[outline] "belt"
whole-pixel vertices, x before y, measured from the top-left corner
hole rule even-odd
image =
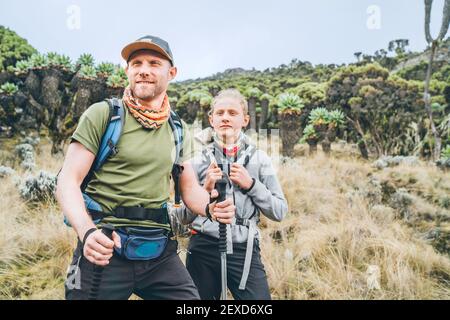
[[[150,220],[160,224],[170,224],[167,208],[154,208],[132,207],[117,207],[111,212],[104,212],[91,209],[88,210],[91,215],[93,220],[101,219],[105,217],[110,216],[118,218],[134,220]]]

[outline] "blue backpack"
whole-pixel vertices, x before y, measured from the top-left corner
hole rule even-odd
[[[105,131],[102,137],[97,155],[88,173],[81,184],[81,189],[85,204],[95,223],[100,222],[103,215],[102,210],[100,205],[85,193],[86,188],[93,176],[94,172],[98,171],[109,158],[115,156],[119,151],[117,147],[124,126],[125,118],[125,111],[122,100],[115,98],[105,100],[109,106],[109,120]],[[180,191],[179,178],[182,172],[183,168],[179,162],[183,154],[183,127],[180,117],[171,109],[168,121],[174,136],[176,151],[176,155],[172,170],[172,177],[174,181],[175,193],[175,200],[174,207],[180,206],[181,195]],[[138,218],[142,218],[142,213],[136,213]],[[166,207],[163,208],[167,211]],[[148,214],[144,216],[148,217]]]

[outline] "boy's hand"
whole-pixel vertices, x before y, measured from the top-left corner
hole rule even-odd
[[[253,179],[252,178],[248,172],[242,165],[235,163],[234,162],[231,166],[230,173],[230,178],[232,182],[236,184],[242,189],[247,190],[251,187],[253,183]]]
[[[210,193],[211,193],[214,188],[215,184],[218,180],[222,178],[222,172],[218,166],[216,162],[212,161],[206,172],[206,177],[205,182],[203,186],[209,194]]]

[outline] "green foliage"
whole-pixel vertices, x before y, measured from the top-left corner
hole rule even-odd
[[[4,70],[9,66],[14,66],[19,61],[28,59],[32,55],[38,52],[24,39],[19,36],[13,31],[0,25],[0,72]]]
[[[388,70],[376,64],[368,64],[364,66],[351,66],[342,68],[329,81],[327,92],[327,104],[331,106],[339,106],[353,125],[350,135],[354,141],[363,140],[366,146],[378,156],[385,154],[403,155],[411,153],[417,144],[414,139],[418,138],[407,130],[412,122],[420,122],[421,126],[425,127],[426,116],[423,106],[423,83],[416,81],[409,81],[395,75],[389,76]],[[440,83],[435,83],[435,90],[440,91],[442,87]]]
[[[305,128],[304,127],[302,139],[301,138],[300,143],[304,143],[309,141],[310,140],[318,140],[318,136],[312,124],[308,124]]]
[[[446,106],[447,105],[436,102],[433,102],[431,105],[431,110],[434,112],[444,112],[446,108]],[[437,98],[441,98],[443,99],[442,95]]]
[[[330,122],[330,114],[327,109],[323,108],[316,108],[312,110],[309,116],[309,120],[311,124],[316,125],[325,124],[329,124]]]
[[[206,107],[210,106],[212,100],[212,96],[205,90],[202,89],[198,90],[194,90],[190,93],[188,94],[190,102],[198,102],[201,107]]]
[[[294,94],[289,93],[285,93],[278,96],[278,106],[280,111],[283,112],[299,112],[303,109],[304,105],[302,101],[299,96]]]
[[[266,100],[270,102],[274,99],[273,96],[269,95],[271,94],[265,93],[260,96],[260,100],[262,101]]]
[[[204,107],[208,107],[210,106],[212,101],[212,97],[207,95],[203,95],[200,99],[199,104],[200,102],[200,106],[206,108]]]
[[[94,63],[95,63],[93,56],[90,54],[85,53],[87,54],[82,54],[78,59],[76,63],[76,65],[77,67],[88,66],[94,67]]]
[[[408,43],[402,39],[391,42],[392,52],[383,49],[376,51],[374,55],[359,53],[359,62],[349,65],[315,65],[294,59],[289,63],[261,71],[256,70],[230,69],[207,78],[171,83],[169,90],[170,101],[179,109],[194,120],[205,116],[205,109],[211,104],[212,96],[217,94],[221,89],[236,88],[248,98],[255,98],[252,105],[258,115],[264,110],[264,124],[271,128],[286,128],[284,121],[292,119],[291,128],[284,131],[311,125],[303,131],[307,137],[312,135],[311,128],[315,129],[319,141],[330,133],[334,135],[345,133],[346,139],[356,142],[363,141],[367,146],[372,156],[373,151],[388,154],[405,154],[418,148],[422,150],[432,143],[423,102],[424,84],[422,80],[426,71],[427,61],[405,68],[398,64],[401,60],[419,56],[421,53],[411,53],[404,50]],[[24,73],[33,68],[60,67],[76,71],[80,76],[89,78],[104,77],[109,87],[122,88],[129,84],[124,69],[105,62],[95,66],[92,54],[82,54],[73,66],[68,57],[51,52],[46,55],[35,54],[16,61],[15,66],[7,66],[9,72]],[[443,146],[450,143],[450,132],[444,122],[450,103],[450,65],[436,61],[433,67],[433,75],[430,84],[431,100],[434,120],[442,137]],[[417,129],[410,131],[411,123],[415,124]],[[395,74],[391,72],[397,65],[399,70]],[[445,41],[442,47],[448,46],[450,41]],[[327,125],[314,126],[314,122]],[[343,126],[348,119],[349,126]],[[343,130],[332,130],[339,127]],[[266,114],[267,101],[269,107]]]
[[[17,85],[16,85],[13,83],[7,82],[0,86],[0,94],[12,95],[16,93],[19,89]]]
[[[30,69],[32,67],[30,61],[26,60],[21,60],[23,61],[18,61],[16,64],[16,66],[13,70],[14,72],[23,73],[27,72],[29,68]]]
[[[98,65],[96,69],[97,69],[97,74],[100,75],[108,77],[114,73],[116,68],[115,64],[104,62]]]
[[[305,105],[310,106],[316,107],[323,106],[326,98],[326,83],[308,82],[301,84],[295,88],[294,92],[301,98]]]
[[[113,74],[109,76],[107,80],[107,85],[114,88],[125,87],[126,87],[126,83],[120,76],[116,74]]]
[[[174,96],[169,96],[169,103],[172,104],[176,104],[178,101],[178,97]]]
[[[73,66],[72,65],[71,60],[68,56],[62,55],[52,52],[51,52],[47,54],[48,65],[53,66],[60,67],[68,70],[72,70]]]
[[[422,61],[419,63],[402,69],[397,72],[396,74],[401,77],[408,80],[417,80],[424,81],[425,79],[428,66],[428,62],[426,61]]]
[[[360,97],[353,97],[349,99],[348,103],[351,107],[355,108],[354,107],[360,106],[363,102],[363,99]]]
[[[49,61],[46,55],[41,54],[37,53],[39,54],[33,54],[29,59],[30,68],[35,68],[37,69],[48,66],[49,65]]]
[[[92,66],[86,65],[82,65],[79,71],[79,75],[85,78],[96,78],[97,74],[96,69]]]
[[[447,161],[448,160],[450,160],[450,145],[448,145],[442,150],[441,154],[441,158]]]
[[[443,67],[439,69],[433,74],[432,79],[448,83],[450,83],[450,64],[446,63]]]
[[[259,98],[262,94],[261,90],[256,87],[251,87],[246,90],[245,90],[244,94],[246,97],[247,98]]]
[[[345,117],[344,113],[340,110],[335,109],[337,110],[333,110],[328,113],[328,117],[329,123],[333,125],[335,127],[342,127],[345,123]]]

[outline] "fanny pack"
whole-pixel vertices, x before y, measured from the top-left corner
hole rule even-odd
[[[158,258],[164,251],[168,242],[168,230],[159,228],[129,227],[122,227],[115,230],[121,238],[121,248],[114,247],[114,249],[118,255],[127,260],[149,260]]]

